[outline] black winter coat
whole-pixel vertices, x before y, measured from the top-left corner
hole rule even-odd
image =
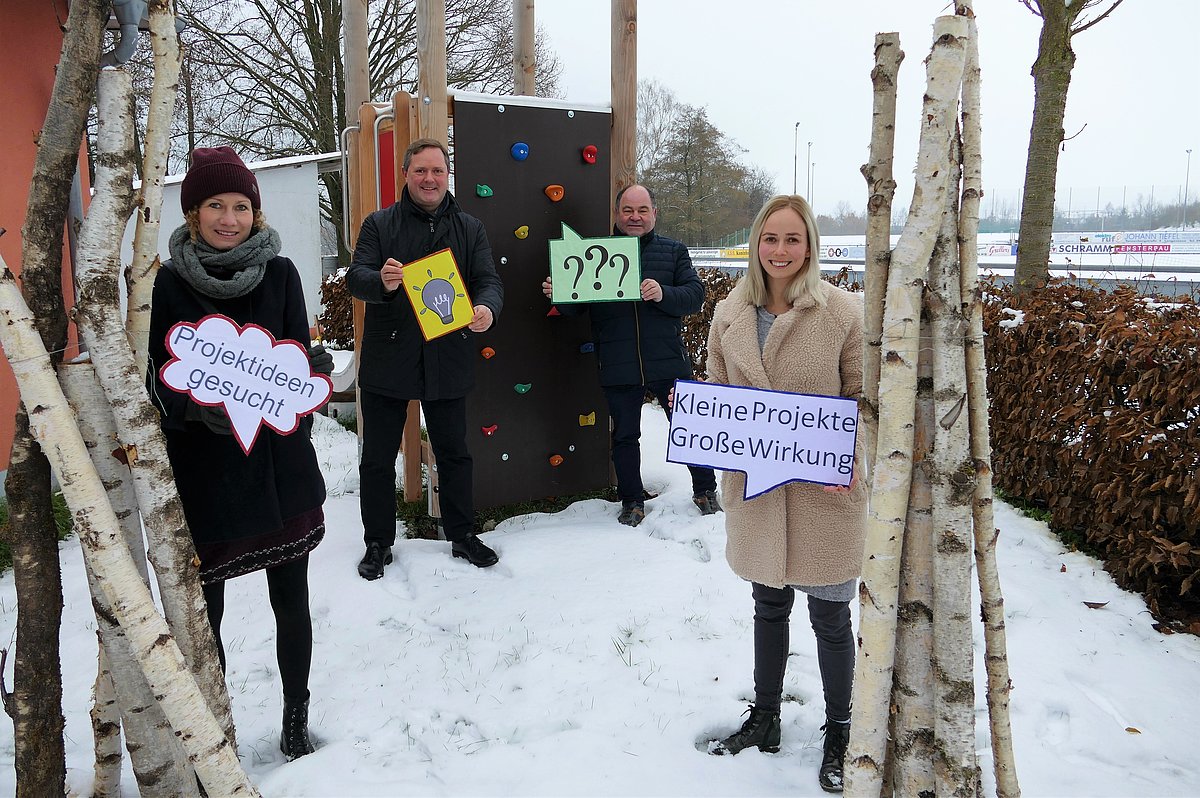
[[[201,577],[226,564],[217,560],[237,556],[243,564],[226,576],[277,564],[305,553],[321,539],[309,527],[306,539],[281,539],[281,533],[293,538],[292,529],[284,533],[284,522],[322,507],[327,492],[310,437],[312,417],[304,417],[295,431],[285,436],[263,424],[249,453],[245,455],[232,435],[218,435],[201,422],[184,418],[190,398],[163,385],[158,372],[171,359],[165,343],[171,326],[180,321],[196,322],[210,313],[176,271],[166,267],[159,270],[154,286],[148,350],[150,359],[148,378],[154,404],[159,408],[170,460],[189,527],[201,559]],[[213,308],[242,325],[253,323],[271,332],[277,340],[293,339],[306,348],[309,343],[309,326],[299,274],[290,258],[276,257],[268,262],[262,282],[246,296],[230,299],[204,298]]]
[[[568,304],[558,306],[558,310],[565,315],[589,314],[600,371],[601,386],[642,385],[658,381],[691,378],[693,371],[681,340],[682,317],[699,311],[704,303],[705,288],[693,266],[686,245],[651,231],[639,238],[641,277],[657,280],[664,295],[660,302],[626,301]],[[614,235],[623,235],[619,230],[614,229]]]
[[[483,222],[462,211],[449,192],[436,214],[430,215],[412,203],[405,187],[398,203],[369,215],[362,224],[346,281],[351,295],[367,303],[357,374],[360,388],[398,399],[444,400],[464,397],[474,385],[474,364],[477,357],[473,342],[474,334],[465,328],[425,342],[410,302],[401,289],[386,293],[378,272],[389,257],[405,264],[448,247],[452,252],[473,305],[485,305],[498,320],[503,302],[503,286],[495,268]]]

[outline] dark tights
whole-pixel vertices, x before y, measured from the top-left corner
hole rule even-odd
[[[752,582],[752,594],[755,602],[754,629],[755,661],[754,668],[755,708],[778,711],[781,703],[785,670],[789,651],[789,619],[796,592],[791,587],[775,588]],[[808,596],[809,617],[817,640],[818,663],[821,673],[827,717],[841,721],[849,721],[854,664],[854,642],[848,602],[832,602]]]
[[[276,643],[278,664],[285,698],[293,702],[302,702],[309,697],[308,684],[312,650],[312,627],[309,609],[307,574],[308,554],[276,567],[266,569],[270,601],[276,618]],[[208,618],[216,640],[222,671],[226,671],[226,659],[220,631],[224,608],[224,581],[203,586],[203,591],[207,604]]]

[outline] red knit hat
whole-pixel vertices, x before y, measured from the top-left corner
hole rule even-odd
[[[261,207],[259,190],[256,178],[230,146],[221,146],[213,148],[196,148],[191,152],[190,166],[181,186],[181,206],[185,213],[194,208],[210,197],[224,193],[241,193],[249,198],[253,209],[257,210]]]

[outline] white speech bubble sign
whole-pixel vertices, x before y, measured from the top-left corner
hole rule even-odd
[[[852,479],[858,416],[857,400],[681,380],[676,381],[666,459],[671,462],[746,473],[745,497],[747,501],[785,483],[801,481],[848,487]]]
[[[243,451],[249,453],[263,423],[284,435],[294,432],[301,418],[325,404],[332,394],[332,383],[326,375],[312,373],[307,351],[296,341],[277,341],[269,331],[253,323],[242,327],[226,316],[213,314],[195,322],[178,322],[167,333],[166,346],[173,358],[160,369],[163,384],[203,405],[223,406],[230,419],[233,433]]]

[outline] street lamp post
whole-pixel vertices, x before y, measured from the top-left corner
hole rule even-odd
[[[815,217],[816,212],[815,207],[815,201],[813,195],[815,184],[815,168],[816,164],[812,163],[809,167],[809,184],[808,195],[806,198]]]
[[[1186,228],[1187,224],[1188,195],[1190,172],[1190,157],[1193,150],[1189,148],[1184,151],[1187,153],[1187,164],[1185,172],[1185,179],[1183,205],[1183,227]]]
[[[798,128],[800,123],[798,120],[794,126],[794,157],[793,180],[793,194],[796,194],[797,184],[798,160]]]
[[[808,164],[806,168],[807,176],[806,198],[811,203],[812,184],[811,175],[812,171],[811,156],[811,151],[813,142],[809,141],[807,144],[808,148],[807,161]]]

